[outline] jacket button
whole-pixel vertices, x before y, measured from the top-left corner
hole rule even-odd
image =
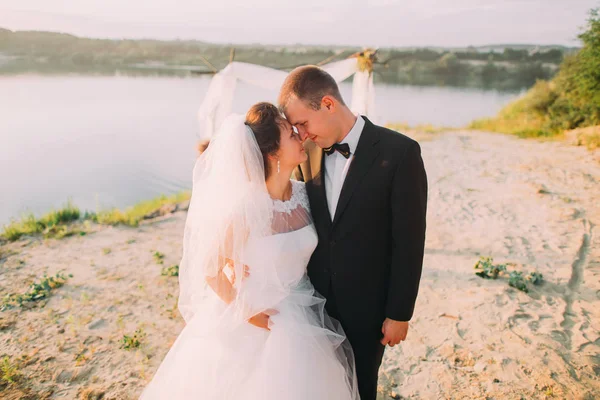
[[[336,245],[336,241],[334,240],[333,239],[330,243],[330,244],[332,247]]]

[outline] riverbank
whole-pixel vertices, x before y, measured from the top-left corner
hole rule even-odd
[[[49,212],[38,218],[32,213],[27,214],[18,219],[14,219],[3,227],[0,233],[0,242],[5,241],[13,242],[24,236],[31,236],[40,235],[45,239],[61,239],[65,237],[76,235],[84,236],[90,228],[91,223],[103,225],[123,225],[135,227],[142,221],[155,218],[160,216],[178,211],[186,211],[188,207],[191,191],[184,191],[168,196],[162,195],[153,199],[139,202],[134,205],[123,210],[116,208],[102,210],[97,212],[87,211],[83,212],[75,205],[69,201],[64,207]]]

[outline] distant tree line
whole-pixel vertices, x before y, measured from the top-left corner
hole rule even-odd
[[[229,63],[231,46],[194,41],[116,40],[79,38],[72,35],[48,32],[23,31],[15,32],[0,28],[0,74],[17,74],[27,72],[45,74],[57,74],[70,73],[112,75],[116,74],[135,75],[163,75],[186,76],[193,74],[211,73],[215,69],[221,69]],[[376,81],[401,84],[491,88],[509,90],[517,90],[530,87],[539,79],[551,79],[566,55],[574,50],[558,46],[514,48],[505,46],[496,48],[435,49],[429,48],[405,49],[379,49],[377,62],[374,67]],[[325,60],[341,59],[361,49],[349,47],[303,46],[297,45],[289,46],[235,45],[235,60],[259,64],[275,68],[288,69],[301,64],[316,64]]]

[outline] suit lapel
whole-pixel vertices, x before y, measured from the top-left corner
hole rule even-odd
[[[335,227],[348,204],[355,190],[362,179],[369,170],[379,153],[379,149],[377,145],[379,138],[377,132],[373,129],[373,124],[365,117],[365,126],[359,140],[355,154],[350,166],[343,184],[332,225]]]

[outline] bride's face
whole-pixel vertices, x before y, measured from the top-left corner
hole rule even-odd
[[[293,128],[291,124],[285,119],[281,119],[280,125],[280,146],[278,152],[278,158],[282,165],[290,168],[294,168],[303,162],[307,160],[307,155],[300,138],[297,132]]]

